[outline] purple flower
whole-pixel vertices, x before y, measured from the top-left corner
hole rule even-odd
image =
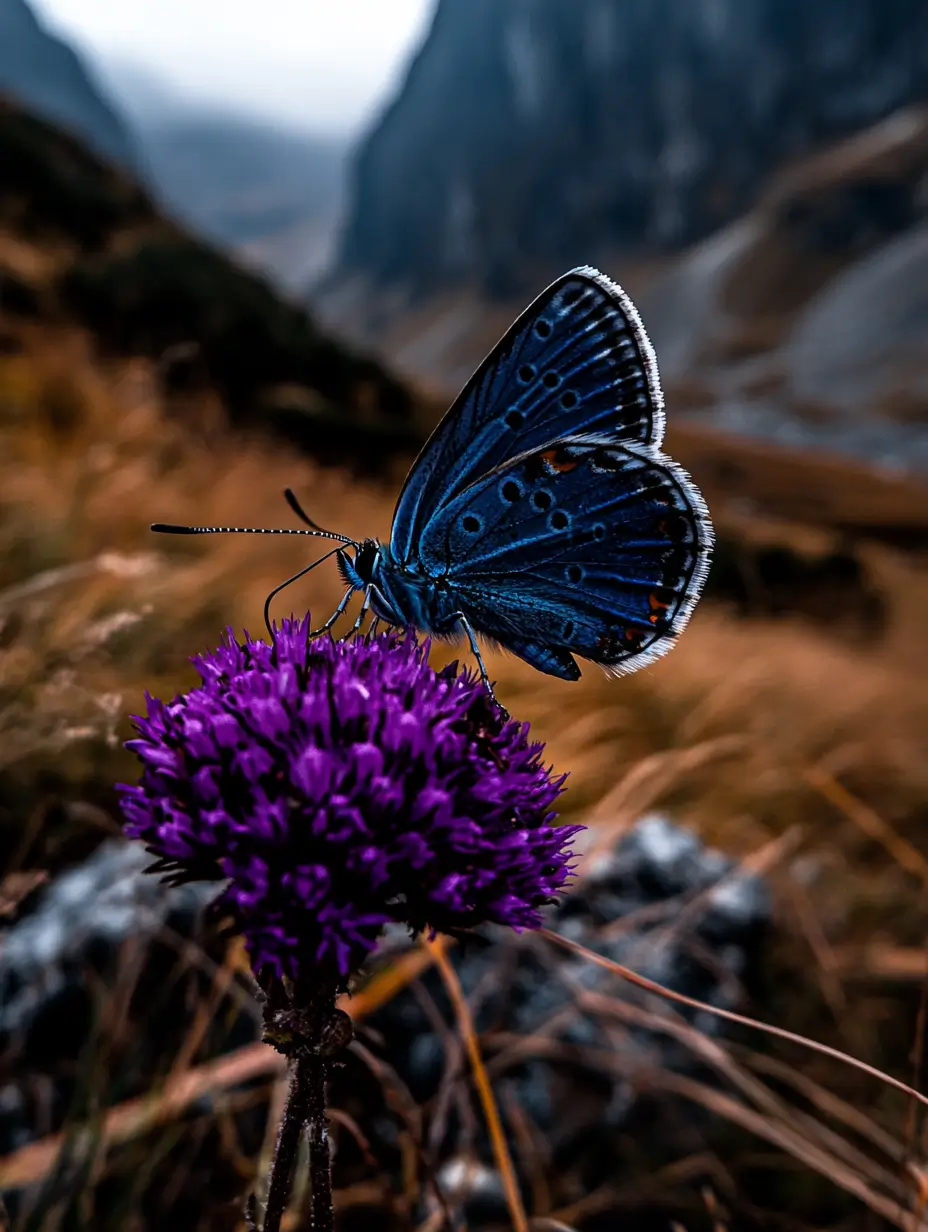
[[[247,638],[239,645],[230,629],[218,650],[193,659],[203,683],[167,704],[149,696],[147,717],[134,720],[139,738],[128,743],[144,764],[139,786],[119,786],[128,834],[143,841],[158,860],[155,869],[179,879],[228,879],[222,898],[246,938],[255,968],[292,977],[322,968],[340,984],[361,964],[388,921],[402,921],[412,929],[458,930],[490,921],[523,929],[540,926],[539,909],[557,895],[571,873],[571,840],[581,826],[558,826],[552,809],[564,783],[542,764],[543,745],[528,742],[528,725],[503,718],[478,679],[451,666],[437,673],[427,663],[428,648],[410,634],[337,642],[326,637],[308,640],[309,620],[284,621],[273,645]]]

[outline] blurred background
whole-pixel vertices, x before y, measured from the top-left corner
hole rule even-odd
[[[395,494],[419,445],[484,354],[533,295],[573,264],[597,264],[633,295],[656,348],[668,401],[668,446],[706,494],[720,537],[706,597],[673,654],[633,678],[559,683],[498,654],[489,659],[501,696],[571,775],[564,817],[591,824],[577,888],[551,926],[695,996],[813,1036],[920,1087],[928,994],[928,484],[928,2],[920,0],[249,0],[0,0],[0,1183],[10,1228],[242,1228],[241,1201],[266,1155],[281,1072],[261,1044],[242,954],[213,931],[196,888],[166,893],[140,875],[145,859],[121,845],[113,784],[136,773],[122,746],[146,690],[167,697],[196,681],[188,659],[229,625],[259,631],[265,593],[306,562],[299,543],[244,537],[156,541],[150,521],[289,526],[281,489],[292,485],[314,518],[349,535],[387,537]],[[500,938],[459,958],[530,1209],[538,1228],[922,1228],[928,1184],[918,1102],[832,1060],[696,1015],[675,1014],[526,940]],[[510,1228],[450,1008],[427,964],[401,944],[351,1002],[364,1044],[333,1091],[341,1228]],[[331,611],[341,588],[324,568],[279,600],[278,614]]]

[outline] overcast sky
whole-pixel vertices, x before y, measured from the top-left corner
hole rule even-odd
[[[353,132],[393,88],[406,61],[425,32],[435,0],[32,0],[33,6],[51,27],[91,55],[135,62],[187,96],[204,101],[224,103],[319,131]]]

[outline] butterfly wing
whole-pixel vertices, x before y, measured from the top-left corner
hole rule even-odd
[[[517,457],[481,478],[441,508],[427,524],[420,545],[420,567],[433,578],[444,577],[472,626],[548,673],[574,680],[579,674],[573,653],[619,673],[632,671],[667,651],[685,625],[706,579],[713,535],[704,501],[684,471],[652,446],[632,442],[604,445],[569,438]]]
[[[514,456],[563,437],[590,434],[602,439],[638,441],[660,447],[664,429],[663,402],[654,353],[635,308],[620,287],[591,267],[582,267],[567,273],[546,289],[513,325],[474,374],[434,432],[410,472],[395,509],[390,552],[397,563],[406,564],[414,557],[425,525],[435,509],[490,470]]]

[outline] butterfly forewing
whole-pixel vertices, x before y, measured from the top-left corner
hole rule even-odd
[[[647,444],[595,445],[569,438],[517,457],[486,475],[432,514],[418,547],[421,566],[431,576],[444,576],[472,625],[545,671],[574,679],[578,673],[572,652],[616,671],[630,671],[667,650],[685,624],[704,581],[712,535],[704,503],[682,469]]]
[[[587,434],[614,441],[628,440],[659,446],[664,433],[662,398],[653,351],[634,307],[621,289],[599,272],[584,266],[565,275],[550,286],[519,318],[473,376],[434,433],[410,473],[396,507],[391,538],[392,558],[402,565],[415,558],[419,542],[437,511],[476,479],[515,456],[563,437]]]

